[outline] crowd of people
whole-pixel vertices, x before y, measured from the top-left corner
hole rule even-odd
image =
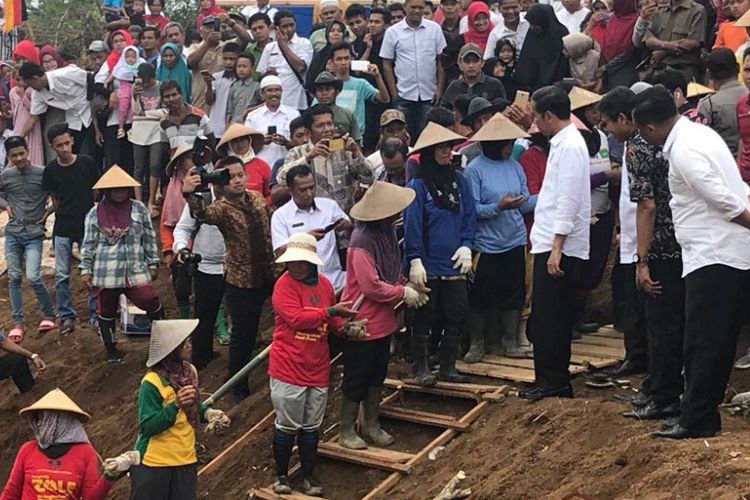
[[[218,358],[213,342],[229,345],[228,376],[233,377],[254,357],[262,310],[270,301],[275,320],[268,372],[276,417],[273,436],[277,495],[292,492],[288,466],[296,443],[301,459],[301,491],[311,496],[324,494],[313,473],[330,380],[331,352],[344,353],[339,443],[349,449],[390,446],[395,440],[380,424],[379,405],[390,358],[396,353],[412,362],[416,384],[465,383],[456,362],[477,363],[492,355],[533,358],[536,383],[519,391],[520,398],[574,397],[570,373],[571,341],[600,327],[586,312],[587,297],[600,285],[613,249],[612,294],[616,327],[624,333],[626,357],[608,376],[646,375],[639,392],[622,398],[633,407],[623,417],[662,421],[653,436],[677,439],[715,436],[722,429],[719,411],[731,371],[750,278],[750,93],[750,2],[739,0],[593,0],[459,0],[353,3],[319,0],[311,33],[299,33],[294,13],[263,0],[231,13],[206,0],[188,26],[170,20],[164,0],[104,0],[104,37],[90,43],[85,57],[72,57],[27,38],[17,42],[11,60],[0,62],[3,151],[0,160],[0,206],[8,212],[5,239],[12,326],[0,338],[0,378],[12,377],[21,393],[31,390],[35,381],[26,358],[42,371],[46,362],[21,346],[28,327],[23,316],[23,276],[38,300],[42,318],[37,331],[72,335],[78,326],[69,285],[74,264],[89,292],[85,319],[98,331],[108,362],[120,363],[115,320],[123,296],[153,320],[149,359],[139,395],[137,453],[112,459],[107,476],[98,479],[81,422],[88,416],[63,394],[48,395],[28,411],[38,446],[22,447],[2,499],[21,498],[47,455],[86,479],[85,498],[105,498],[112,478],[130,469],[131,499],[196,498],[195,430],[200,420],[220,429],[229,419],[198,401],[198,373]],[[39,274],[47,220],[54,213],[55,294],[49,292]],[[160,267],[168,268],[179,319],[167,320],[154,280]],[[246,375],[230,389],[235,404],[251,395]],[[737,369],[750,369],[750,352],[736,361]]]

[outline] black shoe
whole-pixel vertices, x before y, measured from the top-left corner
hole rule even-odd
[[[594,333],[598,331],[601,325],[597,322],[590,322],[586,323],[582,322],[577,325],[576,329],[580,332],[585,334],[590,333]]]
[[[313,476],[303,477],[300,487],[302,491],[305,495],[317,497],[323,497],[323,489],[317,481]]]
[[[572,386],[569,385],[565,387],[553,389],[546,389],[536,386],[526,390],[519,391],[519,398],[535,401],[550,397],[573,398],[573,391]]]
[[[665,431],[679,423],[679,416],[674,416],[666,419],[662,421],[660,429],[660,431]]]
[[[627,402],[638,408],[642,408],[651,402],[651,397],[648,395],[640,391],[630,394],[617,394],[613,395],[613,398],[618,400]]]
[[[574,327],[571,332],[571,339],[574,340],[580,340],[582,339],[582,335],[581,331]]]
[[[689,429],[682,426],[678,423],[665,430],[660,430],[652,433],[652,437],[658,438],[679,439],[706,438],[715,436],[718,431],[712,428],[705,428]]]
[[[645,365],[633,362],[634,361],[626,360],[616,368],[608,371],[606,373],[611,376],[616,378],[621,377],[637,374],[642,374],[646,372],[647,368]]]
[[[273,492],[277,494],[291,494],[292,492],[291,486],[289,480],[287,476],[278,476],[272,486]]]
[[[660,407],[654,402],[652,401],[645,406],[623,413],[623,416],[629,418],[635,418],[643,420],[658,420],[679,415],[680,411],[680,406],[679,402],[674,403],[664,407]]]

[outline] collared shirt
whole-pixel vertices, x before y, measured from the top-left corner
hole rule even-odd
[[[77,131],[90,126],[92,118],[89,102],[87,98],[88,73],[84,70],[73,65],[55,70],[46,72],[49,87],[38,91],[32,90],[30,111],[32,115],[43,115],[50,106],[65,111],[65,118],[70,128]]]
[[[274,251],[287,244],[292,234],[310,231],[316,229],[322,229],[340,219],[349,219],[336,202],[328,198],[316,197],[311,208],[307,210],[301,210],[292,199],[274,212],[271,219],[271,228],[272,244]],[[317,253],[323,262],[320,271],[333,285],[334,289],[339,289],[344,286],[345,274],[342,270],[339,255],[337,250],[336,235],[334,231],[329,231],[322,239],[317,242]]]
[[[45,214],[48,196],[43,186],[43,177],[44,167],[31,165],[22,169],[12,166],[5,168],[0,174],[0,209],[4,210],[7,206],[11,207],[12,215],[5,229],[8,234],[15,235],[24,235],[30,238],[41,236],[45,233],[45,228],[41,221]]]
[[[192,78],[190,104],[208,113],[211,107],[206,102],[206,95],[207,87],[205,79],[200,72],[206,71],[212,74],[219,72],[223,69],[223,48],[226,42],[221,41],[216,47],[208,47],[203,57],[199,60],[196,68],[191,68]],[[188,51],[183,50],[183,55]]]
[[[589,256],[589,233],[591,221],[590,180],[590,161],[585,141],[574,124],[570,123],[550,139],[550,150],[543,184],[539,194],[534,215],[534,223],[530,236],[532,247],[531,252],[535,254],[551,251],[555,235],[566,235],[561,252],[567,256],[587,260]]]
[[[264,49],[260,60],[257,64],[257,72],[262,74],[271,69],[275,69],[282,84],[282,104],[298,110],[307,109],[307,99],[304,87],[292,68],[287,62],[277,42],[269,42]],[[290,48],[306,65],[306,70],[298,73],[304,81],[304,75],[311,62],[313,55],[313,47],[309,40],[295,34],[288,43]]]
[[[628,142],[627,159],[627,170],[631,201],[636,202],[647,200],[653,200],[655,204],[655,218],[651,243],[648,250],[648,260],[667,259],[679,259],[681,255],[681,250],[675,236],[671,210],[669,204],[672,197],[670,192],[668,179],[669,163],[664,157],[661,147],[650,145],[638,133]]]
[[[516,48],[516,55],[520,54],[524,42],[530,26],[529,22],[521,19],[515,31],[507,27],[502,23],[495,26],[489,35],[485,50],[484,57],[485,60],[494,57],[497,44],[500,41],[509,38],[514,44]]]
[[[628,180],[628,172],[629,168],[627,161],[629,144],[625,143],[622,161],[620,191],[619,203],[620,237],[619,251],[621,264],[633,264],[633,257],[637,252],[637,234],[636,221],[637,203],[631,201],[630,188]]]
[[[249,42],[244,49],[244,53],[253,55],[254,61],[254,65],[258,66],[257,65],[261,59],[264,48],[259,46],[257,42]],[[253,79],[259,81],[261,75],[256,70],[253,74]],[[272,41],[269,40],[266,45]]]
[[[673,0],[669,5],[658,7],[656,11],[652,16],[644,38],[654,37],[663,41],[675,41],[683,39],[695,40],[702,45],[705,43],[705,34],[706,16],[704,7],[692,0]],[[663,59],[663,63],[668,66],[700,65],[700,48],[697,49],[677,55],[670,53]]]
[[[750,230],[731,221],[748,208],[748,196],[750,189],[742,180],[734,159],[720,136],[707,126],[693,123],[683,117],[676,122],[664,143],[664,152],[670,164],[669,175],[669,185],[672,195],[671,206],[676,238],[682,249],[683,265],[683,277],[696,270],[709,265],[719,264],[742,270],[750,269]]]
[[[144,204],[136,200],[131,200],[132,205],[130,226],[126,234],[114,244],[109,243],[99,227],[96,205],[91,208],[85,219],[85,234],[81,248],[81,261],[79,267],[82,274],[92,274],[93,285],[99,288],[109,289],[116,288],[130,288],[150,282],[149,268],[157,269],[160,261],[155,232],[152,225],[149,211]]]
[[[355,181],[365,184],[371,184],[373,179],[373,170],[367,159],[361,154],[355,156],[347,149],[330,153],[328,157],[318,156],[314,158],[311,165],[315,178],[318,195],[335,200],[344,211],[348,211],[354,203],[352,186]],[[312,142],[290,149],[284,164],[277,175],[277,181],[279,185],[286,187],[286,172],[295,165],[308,163],[304,156],[314,148]]]
[[[226,71],[221,71],[213,74],[213,79],[212,86],[214,93],[214,102],[211,106],[209,116],[209,123],[216,137],[220,138],[223,134],[226,128],[226,117],[228,109],[229,95],[230,89],[236,80],[235,75],[228,75]]]
[[[478,81],[472,85],[468,84],[462,75],[456,80],[450,83],[445,91],[442,102],[442,105],[452,109],[454,101],[461,95],[468,95],[482,97],[492,102],[496,98],[508,98],[503,85],[498,79],[488,76],[481,72]]]
[[[190,146],[191,148],[197,136],[207,136],[213,134],[208,117],[201,109],[190,106],[190,110],[180,123],[175,123],[169,115],[165,116],[160,125],[166,136],[171,149],[175,149],[180,146]]]
[[[265,105],[249,113],[245,121],[245,126],[249,127],[264,133],[267,133],[269,126],[275,126],[278,134],[290,140],[290,124],[292,120],[300,116],[299,112],[295,109],[281,104],[275,112],[270,110]],[[285,157],[287,153],[287,148],[272,142],[264,145],[260,151],[256,155],[262,159],[269,165],[273,165],[276,161]]]
[[[437,23],[427,20],[422,20],[419,26],[415,28],[410,27],[404,19],[386,30],[380,56],[393,61],[398,93],[401,98],[410,101],[427,101],[433,98],[437,85],[437,57],[441,55],[446,46],[445,37],[441,28]]]
[[[571,34],[581,32],[581,24],[591,10],[583,6],[581,9],[571,14],[567,9],[563,8],[555,11],[555,13],[559,22],[565,26]]]
[[[259,84],[250,77],[245,79],[238,79],[233,82],[229,91],[228,104],[226,110],[226,118],[232,123],[245,123],[247,108],[254,106],[260,102],[259,91]]]
[[[737,104],[740,99],[748,94],[747,88],[734,78],[720,86],[716,93],[708,96],[700,100],[697,106],[698,114],[704,118],[704,124],[712,128],[724,139],[732,154],[736,156],[739,145],[739,135],[737,117]]]

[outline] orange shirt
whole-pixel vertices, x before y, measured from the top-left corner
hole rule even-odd
[[[738,48],[748,40],[746,29],[743,27],[738,27],[734,25],[733,21],[727,21],[720,26],[716,40],[712,48],[725,47],[730,49],[734,52],[736,52]]]

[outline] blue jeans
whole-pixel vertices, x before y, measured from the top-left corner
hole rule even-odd
[[[25,272],[27,280],[37,297],[42,312],[45,319],[53,319],[55,315],[51,298],[40,276],[43,236],[32,238],[6,234],[5,249],[9,282],[9,291],[11,306],[11,312],[14,323],[23,324],[23,304],[22,285],[23,271],[22,266],[25,259]]]
[[[419,136],[427,124],[427,113],[433,108],[431,101],[411,101],[398,97],[395,101],[395,107],[405,115],[407,129],[412,141],[416,141]]]
[[[61,320],[75,319],[75,313],[72,302],[70,288],[71,249],[74,242],[81,244],[81,239],[54,236],[55,260],[55,293],[58,310]],[[93,293],[89,291],[88,298],[89,320],[93,322],[97,320],[95,297]]]

